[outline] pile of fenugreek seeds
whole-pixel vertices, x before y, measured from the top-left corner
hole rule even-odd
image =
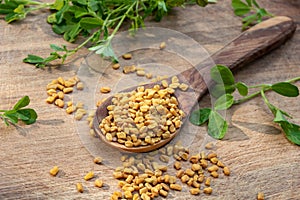
[[[133,91],[125,93],[118,93],[113,96],[111,105],[107,106],[108,114],[100,123],[99,127],[101,131],[105,136],[107,140],[111,142],[113,141],[124,145],[127,147],[134,147],[152,145],[164,139],[168,139],[175,131],[181,127],[182,123],[182,119],[185,115],[183,111],[179,109],[177,98],[174,95],[175,89],[179,88],[182,90],[187,90],[188,86],[183,83],[179,83],[178,77],[174,76],[170,84],[165,80],[161,80],[161,85],[155,85],[151,88],[144,88],[142,85]]]

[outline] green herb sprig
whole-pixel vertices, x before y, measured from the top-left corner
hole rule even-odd
[[[289,141],[300,146],[300,126],[289,121],[292,117],[286,112],[277,107],[271,103],[265,94],[268,91],[273,91],[280,95],[288,97],[297,97],[299,93],[298,87],[291,83],[293,83],[300,80],[300,76],[283,82],[280,82],[272,84],[261,84],[249,86],[242,82],[236,82],[230,69],[225,66],[217,65],[211,69],[211,77],[215,84],[210,91],[212,95],[216,98],[216,100],[211,108],[203,108],[192,112],[189,119],[194,125],[200,125],[208,123],[208,134],[217,139],[222,139],[226,134],[228,127],[228,123],[219,112],[228,109],[234,105],[242,103],[260,95],[274,116],[274,122],[280,125],[286,136]],[[240,94],[241,98],[235,100],[233,94],[236,90]],[[250,94],[249,93],[250,87],[258,90]]]
[[[52,14],[47,17],[47,22],[52,25],[52,29],[55,33],[63,35],[64,39],[69,42],[76,42],[79,36],[87,38],[74,49],[68,49],[64,44],[63,46],[52,44],[49,47],[53,50],[48,57],[44,58],[36,55],[30,54],[22,61],[35,65],[38,67],[44,67],[54,60],[61,60],[62,64],[70,56],[74,54],[81,48],[87,45],[90,46],[89,50],[94,51],[103,57],[112,59],[115,62],[119,62],[111,46],[111,41],[124,22],[130,24],[130,31],[134,32],[140,27],[144,27],[144,22],[147,17],[152,16],[156,21],[160,21],[172,8],[182,6],[193,3],[203,7],[210,3],[215,3],[216,0],[154,0],[56,0],[52,3],[43,3],[32,0],[0,0],[0,13],[5,15],[5,20],[9,23],[26,18],[27,14],[37,10],[44,9],[51,10]]]
[[[34,109],[28,108],[23,108],[30,104],[30,100],[28,96],[25,96],[19,100],[14,106],[11,110],[0,110],[0,117],[8,127],[10,123],[13,124],[17,124],[19,120],[23,121],[27,125],[35,123],[37,118],[37,114]]]
[[[267,11],[266,10],[265,8],[260,7],[256,0],[232,0],[232,7],[236,16],[244,16],[242,20],[242,29],[244,30],[248,28],[249,28],[249,26],[259,23],[263,20],[264,17],[273,17],[273,15]]]

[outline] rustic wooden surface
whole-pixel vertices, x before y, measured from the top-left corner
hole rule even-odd
[[[30,53],[46,56],[49,52],[48,44],[53,43],[59,44],[63,43],[72,46],[51,31],[51,27],[45,23],[48,12],[43,12],[36,15],[31,15],[23,21],[8,25],[1,19],[0,24],[0,109],[10,108],[19,98],[25,95],[29,95],[31,99],[30,107],[35,108],[39,115],[37,123],[31,126],[7,127],[3,124],[0,125],[0,176],[0,199],[108,199],[113,191],[117,190],[117,181],[112,178],[112,169],[105,165],[96,165],[92,162],[93,156],[88,152],[78,136],[73,117],[54,106],[47,105],[44,100],[46,96],[45,89],[46,84],[59,76],[68,77],[75,75],[77,70],[88,51],[84,50],[66,66],[42,70],[26,64],[22,63],[22,59]],[[300,158],[299,147],[288,142],[277,126],[272,123],[272,116],[260,98],[256,98],[246,103],[233,108],[226,114],[231,123],[230,130],[224,140],[216,142],[216,151],[225,163],[230,166],[233,174],[229,177],[222,177],[215,181],[213,186],[214,190],[212,196],[201,195],[201,199],[255,199],[258,191],[264,192],[267,199],[300,199]],[[234,17],[230,5],[230,0],[202,9],[195,6],[184,9],[176,9],[160,23],[148,22],[147,26],[156,26],[168,28],[182,32],[193,38],[206,48],[209,53],[214,53],[240,33],[240,18]],[[239,70],[235,75],[237,79],[249,84],[264,82],[268,83],[285,80],[300,75],[300,63],[299,50],[300,33],[297,29],[295,34],[287,43],[268,55]],[[292,17],[299,26],[300,20],[300,3],[296,0],[279,0],[273,1],[267,0],[260,3],[275,15],[284,15]],[[293,115],[293,122],[300,123],[299,98],[285,98],[269,92],[268,97],[277,105]],[[95,171],[98,177],[105,180],[106,186],[101,189],[93,187],[93,182],[85,182],[82,178],[89,170]],[[191,149],[201,150],[205,127],[200,127]],[[196,199],[200,197],[191,197],[186,188],[184,192],[171,192],[169,199]],[[51,177],[48,172],[54,165],[58,165],[62,170],[57,177]],[[75,184],[80,181],[84,183],[86,192],[80,194],[75,189]],[[204,105],[209,103],[209,94],[202,99]]]

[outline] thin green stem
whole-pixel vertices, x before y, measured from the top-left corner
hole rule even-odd
[[[239,104],[249,100],[257,96],[262,92],[258,91],[254,93],[246,96],[246,97],[240,99],[234,100],[234,103],[232,104]]]
[[[292,83],[293,83],[300,80],[300,77],[297,77],[290,79],[285,82]]]

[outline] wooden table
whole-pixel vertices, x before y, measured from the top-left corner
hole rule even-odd
[[[34,108],[39,116],[38,121],[33,125],[27,126],[7,127],[1,122],[0,127],[0,199],[109,199],[112,192],[117,190],[117,181],[112,178],[113,169],[105,165],[94,165],[93,156],[88,152],[78,136],[73,116],[67,115],[64,110],[45,103],[46,96],[45,87],[51,80],[60,76],[68,78],[74,75],[88,53],[86,49],[81,50],[73,60],[64,66],[40,70],[21,61],[29,53],[45,56],[49,54],[49,43],[64,44],[70,47],[75,46],[66,42],[51,31],[51,27],[45,23],[48,12],[44,11],[30,16],[25,20],[10,24],[0,21],[0,109],[8,109],[20,98],[25,95],[29,95],[31,99],[30,107]],[[255,199],[258,192],[263,192],[267,199],[300,199],[300,154],[299,147],[288,142],[279,128],[272,121],[271,113],[264,104],[260,97],[233,108],[227,112],[227,118],[232,122],[228,133],[224,140],[216,142],[215,150],[219,156],[231,169],[232,173],[230,177],[221,177],[213,182],[214,193],[209,196],[201,194],[201,199]],[[173,29],[186,34],[197,41],[206,48],[209,53],[214,53],[240,33],[241,21],[239,17],[234,17],[230,5],[230,1],[226,0],[202,9],[196,6],[189,6],[184,9],[175,9],[161,23],[147,22],[147,26],[155,26]],[[300,33],[297,29],[295,35],[282,46],[266,56],[239,70],[236,74],[236,79],[248,84],[281,81],[300,75],[300,61],[299,52]],[[300,2],[296,0],[267,0],[260,1],[263,6],[276,15],[284,15],[292,17],[299,26],[300,20]],[[299,124],[300,120],[299,98],[285,98],[269,92],[268,96],[274,104],[294,115],[293,121]],[[92,169],[99,178],[104,180],[106,186],[100,189],[93,186],[93,182],[85,182],[82,177]],[[169,199],[199,199],[190,195],[186,187],[184,192],[173,192],[169,195]],[[49,171],[54,165],[58,165],[61,171],[57,177],[50,176]],[[78,193],[75,188],[76,182],[83,182],[85,193]],[[196,136],[192,148],[201,150],[202,143],[199,147],[200,136]],[[199,127],[199,135],[206,135],[205,127]],[[209,94],[201,100],[209,106]]]

